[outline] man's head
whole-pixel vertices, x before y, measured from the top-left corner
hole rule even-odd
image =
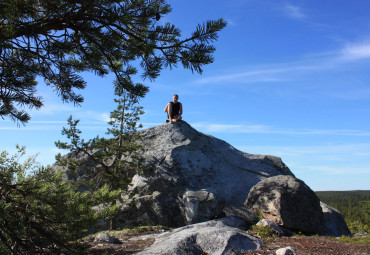
[[[176,94],[174,94],[173,97],[173,102],[175,102],[175,104],[178,100],[179,96]]]

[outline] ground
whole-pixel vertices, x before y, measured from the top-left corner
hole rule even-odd
[[[370,255],[370,244],[357,244],[338,241],[333,238],[312,236],[294,236],[292,237],[271,238],[266,240],[265,239],[261,250],[246,253],[249,255],[253,255],[262,254],[260,255],[274,254],[277,249],[289,246],[295,247],[298,255],[307,255],[305,254],[314,255],[314,254],[321,255]],[[140,233],[115,233],[114,236],[118,238],[121,243],[119,244],[95,243],[92,238],[88,241],[91,245],[87,254],[109,254],[113,255],[124,254],[131,254],[135,252],[140,251],[149,246],[154,242],[154,235],[160,231],[164,230],[155,230],[147,231]]]
[[[292,237],[282,237],[270,240],[271,241],[265,241],[262,247],[262,250],[248,253],[247,254],[255,255],[259,254],[264,255],[270,254],[274,254],[277,249],[285,247],[290,246],[296,249],[298,255],[317,255],[366,255],[370,255],[370,244],[357,244],[338,241],[331,238],[325,237],[294,236]]]

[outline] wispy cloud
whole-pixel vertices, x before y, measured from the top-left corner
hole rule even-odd
[[[326,160],[329,153],[331,159],[342,161],[344,157],[348,157],[352,158],[357,157],[368,157],[370,154],[370,143],[352,143],[350,144],[335,144],[313,145],[305,145],[283,146],[279,145],[263,146],[249,146],[243,145],[236,147],[244,151],[260,153],[275,154],[281,156],[287,156],[294,157],[303,156],[308,157],[306,156],[312,157],[312,155],[325,155]]]
[[[41,108],[37,110],[38,109],[34,109],[30,111],[33,117],[34,116],[38,116],[43,115],[43,116],[48,115],[52,115],[57,114],[63,112],[74,112],[78,110],[79,109],[70,104],[69,105],[67,104],[50,103],[48,103],[50,104],[45,104],[44,107]]]
[[[249,70],[245,70],[238,68],[231,68],[228,70],[241,70],[237,72],[233,71],[219,75],[203,77],[195,82],[199,85],[221,83],[227,81],[237,83],[253,83],[276,82],[281,82],[293,79],[298,79],[304,77],[304,75],[341,68],[348,63],[352,64],[357,61],[366,60],[370,60],[370,39],[368,42],[347,44],[342,48],[328,52],[314,53],[300,58],[295,61],[282,63],[270,64],[255,66],[254,67],[250,66],[243,68]]]
[[[196,84],[202,84],[217,83],[227,81],[237,82],[242,81],[243,83],[260,82],[277,82],[286,80],[286,74],[294,72],[306,71],[313,70],[317,69],[317,66],[305,65],[295,65],[292,63],[287,64],[281,64],[274,66],[270,65],[261,67],[257,69],[247,71],[243,71],[236,73],[207,77],[197,80]],[[284,67],[275,67],[277,66],[286,66]]]
[[[40,110],[32,109],[30,112],[33,118],[36,118],[40,116],[46,117],[49,116],[56,116],[67,115],[65,116],[73,115],[74,119],[94,120],[97,121],[105,122],[109,121],[109,113],[105,112],[91,111],[89,110],[87,111],[82,108],[73,106],[73,104],[65,104],[54,102],[46,104]],[[49,121],[49,123],[59,123],[59,121]],[[30,121],[33,123],[40,123],[42,122],[33,121],[33,119]],[[44,121],[43,124],[47,124]],[[66,120],[63,122],[66,123]]]
[[[296,173],[310,173],[314,172],[321,173],[326,173],[338,175],[350,174],[370,174],[370,163],[368,159],[368,152],[370,149],[370,143],[362,143],[356,144],[328,144],[306,145],[292,145],[294,146],[271,145],[262,146],[240,145],[235,147],[239,149],[251,153],[275,155],[281,157],[291,170]]]
[[[301,8],[298,6],[293,5],[289,4],[286,4],[284,7],[284,13],[289,17],[295,19],[300,19],[300,20],[305,18],[306,16],[303,12],[302,8]]]
[[[297,135],[324,135],[353,136],[370,136],[370,131],[361,130],[357,130],[325,129],[300,129],[278,128],[273,126],[261,125],[256,125],[234,124],[223,124],[207,123],[201,122],[203,123],[192,123],[192,126],[204,132],[215,133],[219,132],[228,133],[245,133],[268,134],[274,134]]]
[[[368,59],[370,58],[370,41],[366,42],[351,44],[346,45],[341,51],[341,53],[339,57],[340,60],[345,61],[355,61],[359,60]]]
[[[323,172],[331,174],[340,175],[348,175],[350,172],[352,175],[357,174],[355,175],[360,174],[360,175],[365,174],[370,174],[370,165],[360,166],[353,166],[355,167],[347,166],[343,166],[323,165],[307,165],[305,166],[301,165],[298,170],[301,171],[307,172],[307,171],[323,173]]]
[[[67,126],[67,121],[30,121],[26,126],[23,126],[17,127],[14,123],[10,122],[6,123],[9,125],[0,126],[0,130],[9,131],[17,131],[21,132],[28,131],[38,131],[57,130],[61,130],[63,126]],[[80,121],[79,124],[79,128],[82,129],[100,129],[105,128],[106,124],[106,122],[100,121]]]
[[[331,91],[330,93],[326,93],[329,95],[333,97],[349,100],[359,100],[366,99],[370,98],[370,87],[361,86],[361,87],[356,88],[352,88],[349,90],[341,91],[339,90],[335,91]]]

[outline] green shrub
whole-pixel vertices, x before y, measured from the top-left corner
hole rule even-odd
[[[246,232],[249,234],[257,237],[263,239],[265,239],[274,238],[278,236],[274,233],[275,232],[268,227],[270,226],[262,226],[254,225]]]
[[[352,234],[353,233],[369,233],[369,226],[357,220],[350,220],[346,222]]]
[[[100,212],[93,211],[93,207],[102,203],[116,194],[112,194],[104,187],[93,194],[89,192],[82,193],[74,191],[74,186],[62,177],[63,173],[53,171],[50,167],[42,168],[35,160],[35,156],[22,160],[26,152],[24,147],[17,147],[18,151],[15,155],[11,156],[5,151],[0,153],[0,238],[0,254],[43,254],[48,252],[52,254],[73,254],[82,249],[76,240],[86,233],[89,227],[99,219],[110,218],[116,209],[112,207]]]

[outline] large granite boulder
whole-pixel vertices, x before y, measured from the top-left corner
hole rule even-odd
[[[143,147],[142,155],[147,165],[151,165],[152,169],[144,174],[134,176],[128,191],[122,194],[123,203],[119,215],[116,219],[116,226],[144,224],[158,224],[176,227],[191,224],[229,215],[233,215],[233,212],[244,211],[244,202],[248,195],[250,188],[262,180],[275,175],[293,175],[286,165],[277,157],[245,153],[236,149],[229,144],[212,136],[201,133],[183,121],[177,123],[165,124],[140,131],[142,138],[141,143]]]
[[[248,217],[248,213],[244,206],[244,202],[251,188],[260,181],[269,177],[279,175],[293,175],[286,165],[278,157],[245,153],[236,149],[226,142],[209,135],[198,132],[187,123],[185,121],[165,124],[139,131],[142,138],[139,142],[142,146],[141,156],[145,165],[150,166],[150,169],[134,176],[128,190],[123,193],[119,213],[115,220],[115,226],[120,227],[131,225],[162,225],[177,227],[231,215]],[[66,175],[70,179],[74,180],[80,178],[78,175],[95,167],[96,163],[81,153],[72,152],[64,156],[64,158],[73,158],[79,161],[86,161],[86,167],[77,171],[77,176]],[[97,230],[105,229],[103,222]]]
[[[339,237],[343,235],[349,236],[351,233],[345,221],[343,216],[339,211],[332,207],[320,201],[320,205],[322,209],[324,216],[324,224],[320,234]]]
[[[195,224],[175,229],[169,232],[166,232],[155,237],[155,241],[151,246],[136,254],[190,254],[211,254],[215,255],[228,254],[230,255],[235,254],[247,253],[245,252],[261,249],[262,241],[237,229],[245,224],[243,220],[236,217],[227,217],[221,219]]]
[[[292,176],[283,176],[281,175],[268,178],[260,182],[251,189],[245,204],[247,208],[251,209],[256,213],[262,213],[263,217],[273,221],[279,225],[292,230],[301,231],[305,233],[320,233],[323,226],[323,214],[319,199],[313,191],[302,181]]]

